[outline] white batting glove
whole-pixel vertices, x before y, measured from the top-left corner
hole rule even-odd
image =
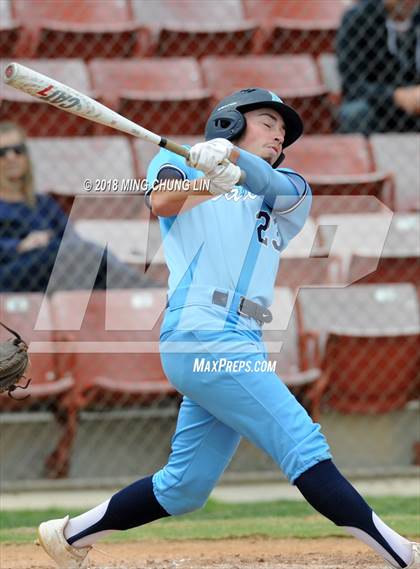
[[[241,176],[241,168],[230,162],[229,163],[216,166],[214,170],[210,172],[206,176],[210,183],[209,184],[208,191],[214,195],[229,193],[238,182]]]
[[[216,138],[206,142],[198,143],[192,146],[189,152],[189,157],[186,162],[191,166],[202,171],[207,174],[215,169],[221,162],[229,157],[234,147],[232,143],[226,139],[222,138]]]

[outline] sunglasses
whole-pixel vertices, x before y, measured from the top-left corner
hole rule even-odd
[[[9,151],[13,151],[15,154],[20,155],[26,154],[27,150],[26,144],[25,143],[21,143],[21,144],[14,145],[2,147],[0,147],[0,157],[4,157]]]

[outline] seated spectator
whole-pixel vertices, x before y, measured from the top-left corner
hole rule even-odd
[[[400,131],[418,131],[420,127],[420,3],[416,0],[361,0],[345,14],[337,38],[337,53],[339,70],[342,78],[344,100],[339,113],[340,132],[361,132],[367,135],[373,132]]]
[[[25,132],[17,125],[11,122],[0,122],[0,292],[21,292],[36,291],[52,293],[56,290],[103,288],[132,288],[141,286],[141,277],[137,271],[121,262],[113,255],[95,244],[80,238],[71,225],[68,218],[53,198],[34,193],[31,163],[26,142]]]

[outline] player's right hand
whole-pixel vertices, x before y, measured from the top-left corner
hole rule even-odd
[[[222,138],[216,138],[211,140],[193,145],[189,152],[187,163],[191,166],[202,171],[207,175],[217,167],[223,160],[228,159],[234,147],[232,143],[226,139]]]
[[[208,190],[211,193],[215,195],[229,193],[238,182],[241,176],[241,168],[232,163],[229,162],[216,166],[215,169],[209,172],[206,177],[210,182]]]

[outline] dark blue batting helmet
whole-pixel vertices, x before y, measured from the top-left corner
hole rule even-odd
[[[246,120],[243,113],[259,108],[264,107],[272,108],[278,112],[284,120],[285,126],[285,136],[283,147],[284,149],[294,143],[303,134],[303,123],[298,113],[291,107],[287,105],[274,93],[268,90],[257,88],[248,88],[236,92],[222,99],[215,107],[210,115],[205,128],[205,139],[208,140],[215,138],[225,138],[229,140],[233,140],[239,137],[244,131],[246,127]],[[275,169],[284,158],[283,153],[273,165]]]

